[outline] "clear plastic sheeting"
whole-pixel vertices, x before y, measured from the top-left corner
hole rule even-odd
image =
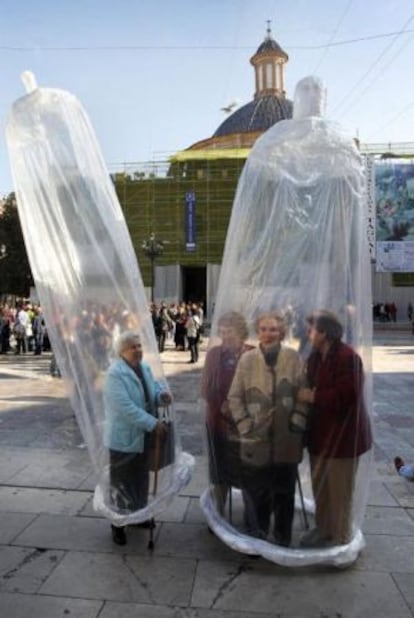
[[[31,79],[31,91],[14,103],[7,127],[7,139],[21,223],[32,270],[58,367],[67,384],[71,403],[98,479],[93,506],[118,526],[141,522],[161,511],[190,478],[194,459],[182,451],[175,425],[174,404],[162,368],[143,284],[124,218],[92,128],[83,108],[74,96],[65,91],[35,87]],[[143,355],[140,377],[120,357],[114,358],[117,343],[128,330],[137,334]],[[148,474],[141,482],[142,495],[135,501],[129,494],[125,476],[135,472],[126,460],[151,449],[157,452],[152,464],[145,458],[140,460],[138,468],[145,468]],[[119,419],[126,395],[118,390],[120,377],[112,368],[115,364],[124,377],[137,401],[128,408],[129,418]],[[168,430],[156,439],[154,429],[161,414]],[[124,458],[118,467],[113,448]],[[113,480],[118,476],[116,487]]]
[[[312,77],[301,79],[296,88],[293,119],[277,123],[258,139],[248,158],[239,181],[227,237],[202,384],[201,408],[205,413],[210,482],[200,501],[210,527],[229,546],[244,553],[257,554],[284,566],[319,564],[342,566],[353,563],[364,544],[361,526],[366,506],[372,450],[371,411],[372,400],[371,351],[372,334],[370,264],[366,234],[363,165],[353,139],[321,115],[325,106],[325,92],[319,79]]]
[[[252,556],[261,556],[266,559],[284,566],[293,567],[300,567],[316,565],[329,565],[341,568],[347,568],[357,558],[361,549],[365,545],[361,530],[357,530],[351,542],[347,545],[303,551],[299,548],[292,548],[288,550],[278,550],[268,541],[252,537],[236,527],[217,512],[216,504],[211,490],[206,490],[200,498],[201,506],[209,526],[222,541],[237,551]],[[243,508],[240,490],[232,488],[233,498],[239,504],[239,509]],[[298,510],[302,508],[301,504],[296,504]],[[312,505],[307,505],[309,509]]]

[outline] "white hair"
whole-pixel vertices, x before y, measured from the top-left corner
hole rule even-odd
[[[114,351],[116,356],[120,357],[123,351],[131,345],[141,341],[139,333],[135,331],[129,330],[121,333],[119,337],[116,340],[114,344]]]

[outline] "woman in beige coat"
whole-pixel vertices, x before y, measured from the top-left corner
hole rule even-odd
[[[290,545],[294,510],[294,498],[298,464],[302,458],[302,434],[294,431],[290,422],[293,411],[299,407],[296,403],[296,393],[302,381],[302,364],[297,351],[280,345],[286,333],[283,319],[278,313],[268,313],[260,316],[255,323],[260,347],[247,352],[241,356],[228,396],[229,409],[239,433],[242,465],[242,489],[245,507],[245,524],[250,535],[260,538],[267,538],[272,512],[274,516],[273,532],[276,543],[285,546]]]

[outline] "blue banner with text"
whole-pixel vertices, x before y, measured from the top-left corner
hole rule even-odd
[[[188,191],[185,196],[186,210],[186,251],[190,252],[194,252],[196,249],[196,199],[194,191]]]

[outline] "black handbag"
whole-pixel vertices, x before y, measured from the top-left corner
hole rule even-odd
[[[174,425],[172,419],[171,409],[169,405],[165,405],[164,407],[157,411],[156,417],[164,423],[166,428],[165,433],[161,436],[154,431],[151,433],[149,443],[149,470],[154,472],[173,464],[175,460],[175,438]]]
[[[301,434],[305,434],[309,431],[310,415],[310,406],[304,406],[300,407],[298,406],[290,413],[289,422],[289,428],[291,432]]]
[[[287,379],[282,379],[279,385],[276,394],[278,400],[285,410],[288,415],[288,424],[290,432],[297,434],[304,434],[308,431],[310,419],[310,415],[311,407],[306,404],[296,402],[298,388],[292,385]]]

